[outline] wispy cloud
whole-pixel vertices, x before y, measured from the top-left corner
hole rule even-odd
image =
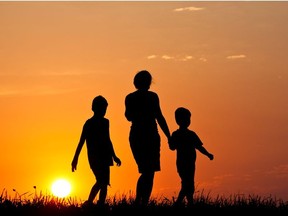
[[[151,55],[146,57],[148,58],[146,59],[153,59],[157,58],[157,55]]]
[[[194,57],[192,56],[186,56],[183,58],[179,60],[184,61],[186,61],[194,59]]]
[[[225,58],[232,60],[237,59],[241,59],[246,58],[246,55],[242,54],[238,55],[234,55],[228,56]]]
[[[208,61],[207,58],[202,57],[198,59],[200,60],[199,61],[203,62],[207,62]]]
[[[176,12],[191,11],[200,11],[206,9],[202,7],[185,7],[183,8],[177,8],[173,10]]]
[[[160,58],[164,60],[182,61],[187,61],[194,60],[195,58],[195,57],[191,55],[177,56],[173,56],[166,54],[164,55],[150,55],[146,57],[146,58],[150,60],[153,59]],[[204,61],[203,59],[199,59],[200,61]]]
[[[163,55],[161,58],[165,60],[169,60],[174,59],[174,57],[167,55]]]

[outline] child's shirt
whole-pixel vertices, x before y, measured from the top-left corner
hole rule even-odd
[[[196,149],[201,146],[203,145],[203,143],[195,132],[188,129],[178,129],[172,133],[170,143],[169,141],[170,149],[172,150],[176,150],[176,163],[178,172],[184,170],[188,170],[193,169],[195,168],[196,154]]]
[[[91,168],[93,167],[112,166],[113,164],[113,149],[109,131],[109,120],[105,118],[93,117],[86,121],[83,127],[83,133],[86,141],[88,157],[88,160]]]

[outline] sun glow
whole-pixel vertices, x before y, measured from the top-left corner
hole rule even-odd
[[[54,181],[51,188],[53,195],[58,197],[63,198],[69,195],[71,191],[71,185],[67,180],[63,179],[59,179],[55,181]]]

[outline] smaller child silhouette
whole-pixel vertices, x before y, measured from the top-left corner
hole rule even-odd
[[[106,199],[107,193],[107,188],[110,183],[110,166],[113,166],[113,160],[115,161],[117,166],[121,166],[121,161],[116,155],[110,138],[109,125],[109,120],[103,117],[105,116],[108,104],[106,100],[103,96],[99,95],[100,96],[95,97],[92,103],[92,110],[95,114],[85,122],[81,135],[72,163],[72,173],[76,170],[78,162],[78,158],[82,148],[86,140],[86,142],[89,164],[96,178],[96,182],[91,189],[88,199],[84,204],[87,205],[93,204],[95,198],[99,191],[100,191],[98,203],[96,204],[103,205]]]
[[[196,153],[196,149],[206,156],[212,161],[215,157],[205,149],[202,142],[196,133],[188,128],[191,123],[191,112],[187,109],[182,107],[178,107],[175,112],[175,118],[176,122],[179,126],[179,128],[173,132],[170,140],[169,141],[169,147],[172,151],[176,150],[176,163],[177,171],[181,180],[181,187],[175,204],[180,205],[186,196],[189,207],[193,204],[193,197],[195,190],[195,180],[194,182],[195,174]]]

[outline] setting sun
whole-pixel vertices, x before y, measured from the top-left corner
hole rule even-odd
[[[53,195],[61,198],[65,197],[69,195],[71,191],[71,185],[67,180],[63,179],[59,179],[55,181],[54,181],[52,185],[52,191]]]

